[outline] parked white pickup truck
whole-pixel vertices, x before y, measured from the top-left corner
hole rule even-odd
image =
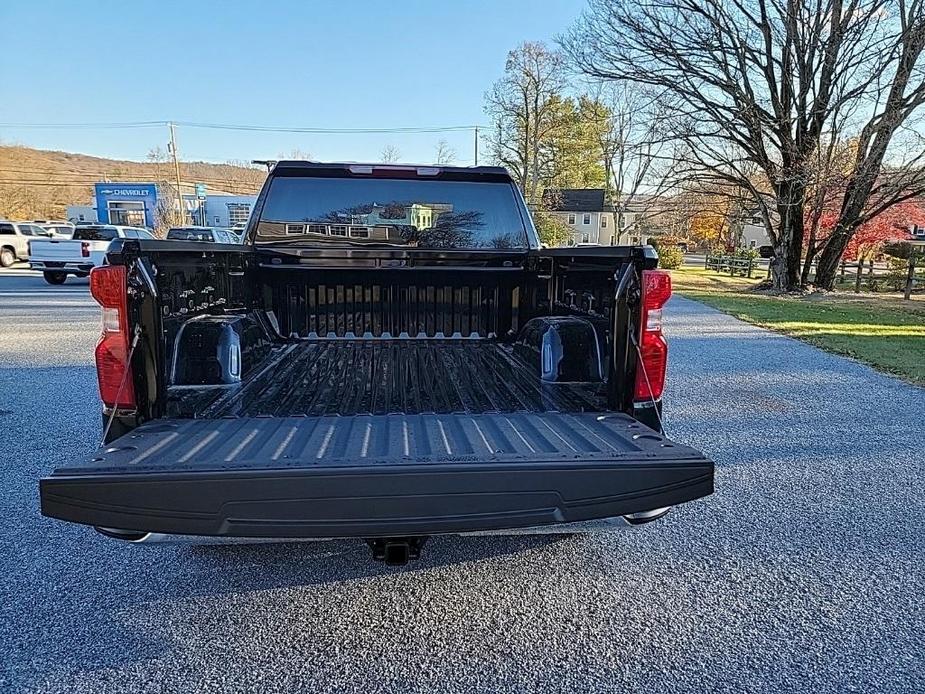
[[[69,274],[85,278],[94,267],[102,265],[110,242],[116,239],[155,239],[152,233],[143,228],[111,225],[89,225],[76,227],[71,239],[55,238],[44,240],[33,240],[30,245],[30,268],[42,271],[45,279],[49,284],[59,285],[64,283]]]

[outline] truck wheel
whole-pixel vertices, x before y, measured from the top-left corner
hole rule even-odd
[[[67,273],[58,271],[44,271],[43,275],[46,282],[53,285],[60,285],[64,284],[67,278]]]
[[[15,256],[13,252],[10,248],[5,247],[0,250],[0,266],[4,267],[8,267],[12,266],[15,261]]]

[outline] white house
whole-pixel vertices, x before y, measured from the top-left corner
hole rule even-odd
[[[770,245],[771,241],[769,237],[760,213],[756,212],[752,215],[746,215],[739,220],[741,224],[735,246],[752,249],[756,249],[762,246]]]
[[[543,194],[544,203],[551,212],[566,223],[572,231],[572,240],[570,245],[611,245],[615,243],[614,208],[607,203],[604,189],[547,189]]]

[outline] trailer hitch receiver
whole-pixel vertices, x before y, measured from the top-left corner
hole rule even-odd
[[[406,564],[411,560],[417,560],[428,537],[394,537],[392,538],[375,538],[366,540],[375,560],[383,561],[389,566],[401,566]]]

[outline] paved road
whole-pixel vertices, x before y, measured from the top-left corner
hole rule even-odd
[[[0,529],[0,691],[62,692],[319,691],[837,691],[912,692],[925,690],[925,492],[921,429],[925,392],[856,364],[752,327],[686,300],[670,303],[671,363],[668,425],[673,436],[713,453],[718,463],[716,495],[677,510],[660,523],[611,535],[563,539],[451,538],[434,540],[419,563],[397,571],[371,562],[360,543],[223,547],[127,546],[38,515],[36,479],[77,451],[91,451],[100,433],[91,355],[98,321],[84,286],[47,287],[40,278],[0,274],[0,421],[3,439]]]

